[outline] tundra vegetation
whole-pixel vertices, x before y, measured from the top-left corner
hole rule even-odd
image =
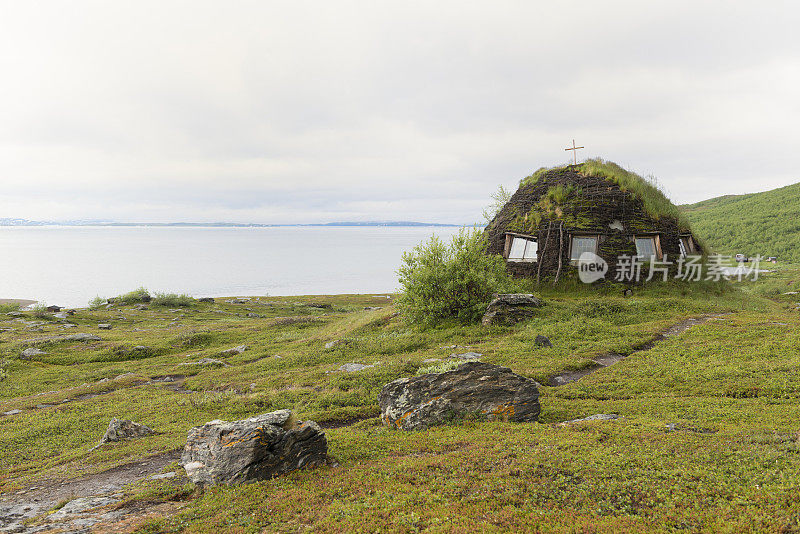
[[[144,478],[126,487],[124,507],[144,511],[140,520],[125,527],[141,532],[388,531],[521,531],[615,532],[624,531],[793,531],[800,528],[800,318],[797,294],[788,294],[800,286],[800,266],[784,266],[754,284],[657,284],[636,288],[629,298],[616,285],[544,287],[539,295],[547,302],[532,319],[512,326],[490,326],[444,318],[419,326],[396,313],[409,307],[383,295],[352,295],[218,299],[172,309],[126,298],[94,309],[81,309],[67,319],[78,326],[64,331],[98,334],[100,341],[38,341],[42,354],[21,359],[20,352],[34,340],[63,333],[58,319],[33,326],[30,311],[20,318],[0,315],[0,358],[5,378],[0,383],[0,412],[21,411],[0,417],[0,489],[5,495],[75,477],[100,476],[109,469],[183,447],[189,428],[216,419],[235,420],[286,407],[325,426],[334,464],[252,484],[196,490],[174,463],[165,467],[179,476],[155,480]],[[542,413],[537,424],[466,419],[418,433],[393,430],[381,425],[376,396],[385,383],[439,365],[446,370],[452,354],[470,351],[540,383]],[[112,417],[131,419],[154,429],[157,434],[94,448]],[[567,385],[548,387],[552,375],[593,366],[592,360],[610,352],[631,356]],[[659,334],[690,317],[708,317],[708,321],[660,340]],[[620,414],[619,420],[558,424],[597,413]],[[372,365],[355,372],[339,371],[345,362]],[[181,365],[205,358],[219,359],[224,365]],[[536,335],[548,336],[553,347],[537,346]],[[438,246],[436,253],[445,261],[448,254]],[[113,324],[112,330],[98,330],[101,323]],[[244,344],[248,350],[224,352]]]
[[[681,206],[682,210],[696,232],[708,242],[716,252],[729,255],[740,253],[750,256],[777,256],[782,263],[791,263],[800,262],[800,183],[773,190],[754,194],[722,196],[694,204]]]

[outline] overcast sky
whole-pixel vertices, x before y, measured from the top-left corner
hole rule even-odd
[[[684,203],[721,195],[760,191],[800,181],[796,152],[800,144],[800,3],[718,1],[427,2],[253,1],[0,1],[0,217],[139,221],[323,222],[341,220],[407,220],[474,223],[499,183],[515,189],[519,179],[540,167],[566,163],[572,138],[585,147],[580,158],[602,156],[642,174],[654,174],[674,201]]]

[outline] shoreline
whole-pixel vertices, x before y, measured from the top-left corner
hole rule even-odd
[[[24,307],[30,306],[37,303],[39,301],[28,299],[18,299],[0,298],[0,305],[4,305],[15,304],[19,305],[21,308]]]

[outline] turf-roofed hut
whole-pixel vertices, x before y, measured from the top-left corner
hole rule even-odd
[[[538,280],[550,278],[555,280],[575,267],[582,253],[593,252],[609,263],[609,273],[614,273],[619,256],[638,257],[645,261],[677,262],[678,257],[703,253],[703,247],[692,234],[690,227],[677,208],[653,183],[612,163],[594,159],[581,164],[540,170],[521,181],[520,187],[500,210],[486,228],[489,254],[500,254],[506,259],[509,272],[516,276],[532,277]]]

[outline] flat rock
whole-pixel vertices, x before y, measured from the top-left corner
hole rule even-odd
[[[116,503],[119,499],[114,499],[110,497],[104,497],[83,497],[72,500],[68,502],[61,508],[46,518],[51,521],[63,520],[69,516],[77,514],[96,508]]]
[[[23,412],[19,409],[12,409],[14,410],[7,411],[3,413],[4,416],[8,416],[15,415]]]
[[[384,425],[405,430],[420,430],[450,421],[455,418],[478,415],[489,420],[502,420],[518,422],[536,421],[540,411],[538,386],[535,381],[515,374],[510,369],[482,362],[466,362],[452,370],[441,373],[429,374],[395,380],[382,388],[378,398]]]
[[[607,421],[619,419],[621,416],[617,414],[595,414],[586,417],[572,420],[566,421],[559,423],[560,426],[571,424],[592,421]]]
[[[97,325],[98,329],[106,330],[110,330],[112,327],[112,325],[111,324],[103,323],[104,324],[99,324]]]
[[[48,353],[34,347],[24,349],[21,353],[21,359],[28,359],[35,356],[40,355],[44,355]]]
[[[180,366],[190,366],[211,365],[228,366],[228,364],[220,360],[215,359],[211,358],[203,358],[195,362],[186,362],[177,364]]]
[[[321,465],[327,461],[327,439],[319,426],[314,421],[298,422],[290,410],[281,410],[234,422],[213,421],[189,430],[186,445],[181,457],[181,462],[189,478],[196,484],[233,484],[272,478],[301,468]]]
[[[536,309],[543,306],[544,302],[532,294],[500,294],[488,306],[481,323],[486,326],[496,324],[502,324],[509,325],[532,317],[535,313]]]
[[[348,372],[357,372],[369,368],[375,367],[375,364],[369,365],[357,363],[346,363],[339,367],[337,371]]]
[[[198,302],[203,303],[214,303],[215,301],[215,299],[211,297],[202,297],[198,299]]]
[[[348,341],[343,339],[338,339],[329,342],[324,345],[325,349],[331,349],[339,345],[346,344],[348,343]]]

